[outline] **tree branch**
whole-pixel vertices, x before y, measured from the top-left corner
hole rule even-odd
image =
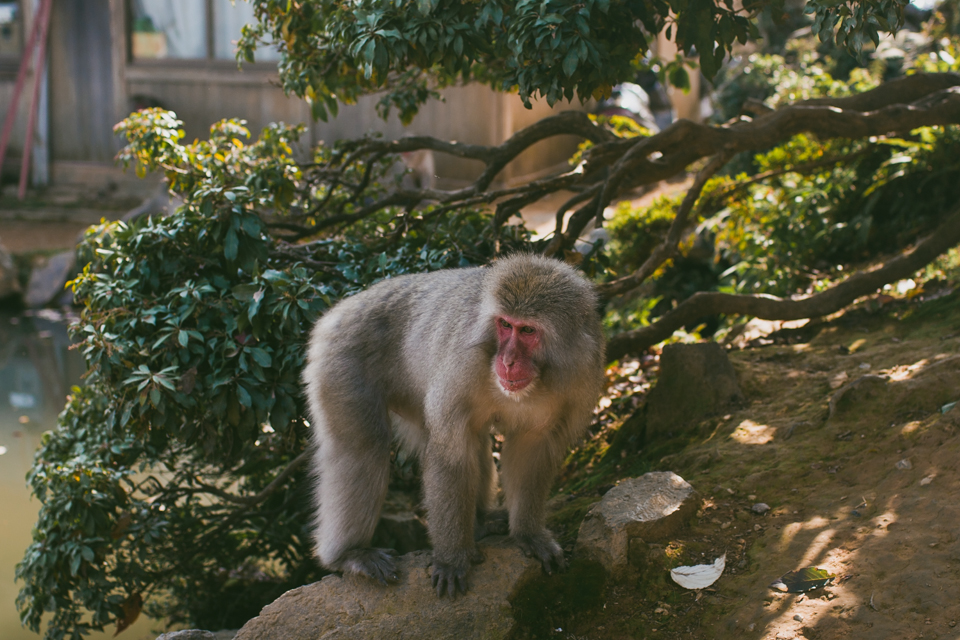
[[[308,448],[299,455],[272,481],[260,492],[252,496],[239,496],[195,479],[196,483],[207,493],[215,495],[228,502],[244,506],[250,506],[258,504],[264,501],[271,495],[277,491],[292,473],[310,457],[312,450]]]
[[[608,342],[607,355],[610,362],[630,353],[637,353],[669,337],[677,329],[705,317],[721,314],[740,314],[768,320],[789,320],[820,317],[836,312],[861,297],[872,293],[884,285],[908,277],[960,242],[960,206],[949,213],[946,219],[933,233],[922,240],[912,249],[875,268],[857,273],[829,289],[803,298],[785,299],[763,294],[753,295],[739,295],[714,292],[697,292],[651,325],[617,335]]]
[[[693,209],[707,181],[728,162],[732,154],[722,150],[709,161],[696,177],[693,184],[688,190],[678,210],[664,241],[656,247],[641,267],[632,274],[599,286],[598,289],[601,299],[608,299],[637,287],[649,277],[665,262],[675,256],[690,213]]]

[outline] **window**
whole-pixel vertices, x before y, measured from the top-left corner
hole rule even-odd
[[[19,57],[23,46],[22,37],[22,20],[18,2],[0,2],[0,59],[15,59]]]
[[[228,0],[133,0],[130,5],[131,31],[131,52],[133,60],[208,60],[212,59],[231,61],[235,59],[235,43],[239,38],[243,25],[254,21],[254,10],[251,5],[240,0],[233,4]],[[256,50],[256,61],[267,62],[278,60],[279,54],[274,47],[262,46]]]

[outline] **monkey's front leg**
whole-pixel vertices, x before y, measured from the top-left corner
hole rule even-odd
[[[554,567],[563,570],[566,564],[562,549],[545,525],[545,503],[559,465],[563,450],[550,433],[534,432],[507,435],[501,453],[501,470],[500,475],[508,511],[511,536],[528,556],[538,559],[546,573],[551,574]]]
[[[480,559],[473,536],[479,479],[478,456],[475,446],[477,439],[448,432],[432,435],[422,458],[424,492],[428,515],[428,526],[433,549],[433,561],[432,580],[439,597],[445,592],[453,598],[458,591],[467,592],[467,574],[470,564]]]

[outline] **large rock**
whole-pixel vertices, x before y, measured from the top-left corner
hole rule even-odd
[[[582,522],[579,530],[576,553],[599,562],[614,576],[622,575],[638,554],[631,554],[631,549],[642,545],[666,541],[696,513],[697,507],[696,493],[691,485],[673,472],[652,472],[640,477],[623,480],[605,494],[602,500],[591,508]]]
[[[42,308],[57,300],[64,292],[64,285],[75,272],[76,259],[74,250],[70,250],[50,257],[36,265],[31,273],[24,301],[29,308]]]
[[[226,630],[214,632],[194,629],[185,630],[170,632],[161,635],[155,640],[232,640],[236,634],[238,630]]]
[[[0,300],[16,294],[20,294],[20,289],[16,267],[11,255],[1,243],[0,246]]]
[[[330,575],[318,582],[289,591],[262,610],[259,616],[247,622],[237,635],[235,640],[305,640],[366,639],[455,640],[504,638],[514,629],[515,622],[511,612],[510,599],[522,585],[542,572],[541,566],[502,539],[486,539],[480,544],[486,560],[471,568],[468,593],[453,600],[447,597],[439,598],[431,584],[431,554],[426,551],[413,552],[399,558],[400,580],[398,584],[383,586],[368,578],[354,575]]]
[[[742,401],[743,396],[738,383],[735,372],[725,352],[719,344],[712,342],[693,344],[672,344],[664,347],[660,360],[660,373],[656,384],[648,395],[646,406],[646,436],[648,441],[660,436],[683,431],[690,424],[707,415],[719,412]]]

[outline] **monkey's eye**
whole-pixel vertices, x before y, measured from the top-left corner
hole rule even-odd
[[[531,334],[535,333],[535,329],[533,327],[529,326],[525,326],[520,329],[521,334],[522,333],[527,334]]]
[[[499,321],[500,324],[503,328],[508,329],[512,328],[512,325],[504,319],[501,318]]]

